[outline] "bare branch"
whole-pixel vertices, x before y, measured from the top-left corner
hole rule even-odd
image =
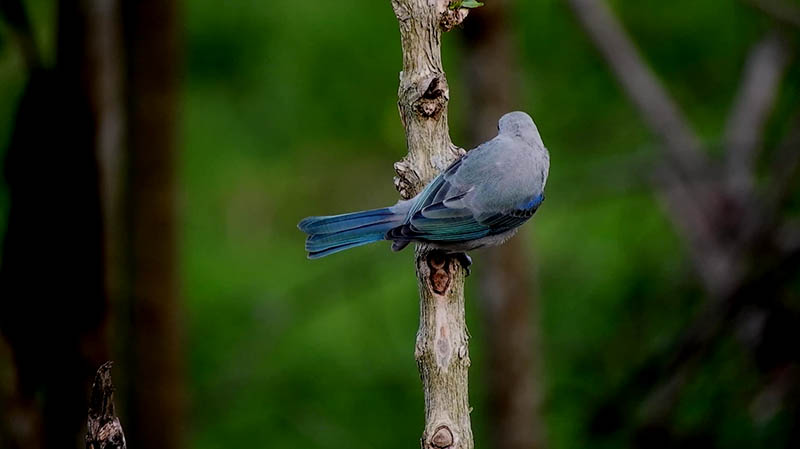
[[[416,252],[416,269],[420,294],[420,325],[417,336],[415,354],[425,395],[425,426],[421,441],[423,449],[473,449],[473,444],[468,398],[469,336],[465,323],[464,271],[455,258],[418,246]],[[447,116],[449,90],[441,59],[441,34],[466,17],[466,10],[449,10],[449,0],[391,0],[400,27],[403,55],[403,70],[400,75],[398,108],[406,133],[408,155],[394,166],[397,173],[395,184],[404,199],[411,197],[464,151],[452,144],[449,135]]]
[[[706,157],[702,152],[699,140],[676,104],[644,61],[618,21],[602,0],[567,0],[584,29],[613,71],[618,81],[641,113],[647,125],[662,140],[670,158],[674,160],[686,174],[698,173],[707,164]]]
[[[753,168],[756,152],[762,141],[764,127],[773,108],[782,79],[789,65],[791,53],[788,44],[779,33],[773,31],[768,34],[753,47],[747,60],[740,87],[726,126],[724,142],[727,153],[727,173],[729,186],[735,194],[748,193],[752,187],[754,175]]]
[[[774,20],[787,26],[796,28],[800,28],[800,7],[790,3],[785,0],[743,0],[744,2],[757,9],[769,16]]]

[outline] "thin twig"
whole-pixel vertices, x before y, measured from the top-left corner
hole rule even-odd
[[[738,196],[749,193],[753,187],[755,155],[763,139],[764,128],[775,103],[782,79],[789,65],[791,55],[788,43],[778,32],[771,31],[753,47],[747,60],[738,93],[727,122],[724,138],[724,143],[727,153],[727,172],[728,184],[734,194]]]

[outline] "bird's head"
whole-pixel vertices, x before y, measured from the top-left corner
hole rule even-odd
[[[501,117],[498,123],[498,134],[520,137],[529,142],[537,144],[543,148],[543,144],[537,128],[532,118],[527,113],[520,111],[514,111],[506,114]]]

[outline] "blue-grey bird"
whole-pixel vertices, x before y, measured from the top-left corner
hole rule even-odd
[[[412,242],[424,243],[430,247],[450,253],[459,253],[482,247],[498,245],[510,238],[523,223],[530,219],[544,200],[544,191],[549,171],[549,156],[531,116],[523,112],[510,112],[499,119],[497,136],[465,154],[436,177],[414,198],[400,201],[394,206],[339,215],[310,217],[301,221],[297,227],[308,235],[305,246],[309,258],[315,259],[351,248],[382,240],[392,240],[392,250],[399,251]]]

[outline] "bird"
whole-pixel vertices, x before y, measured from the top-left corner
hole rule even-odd
[[[545,199],[544,191],[549,173],[549,153],[543,143],[533,119],[526,112],[514,111],[499,118],[496,136],[464,154],[433,179],[414,198],[399,201],[394,206],[337,215],[308,217],[299,222],[298,228],[308,235],[304,246],[310,259],[317,259],[352,248],[383,240],[392,241],[392,250],[399,251],[412,242],[425,244],[428,248],[457,256],[468,271],[472,260],[465,252],[485,247],[500,245],[513,236],[519,228],[533,216]]]

